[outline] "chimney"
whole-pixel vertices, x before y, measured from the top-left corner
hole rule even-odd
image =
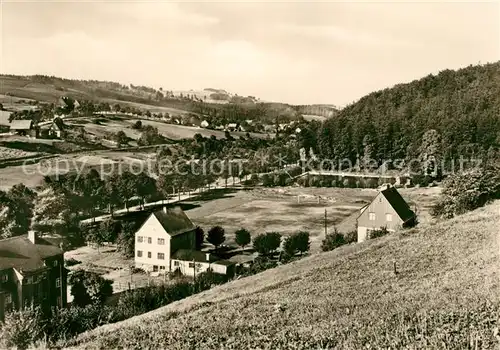
[[[206,261],[210,261],[210,253],[206,253]]]
[[[31,230],[29,231],[28,232],[28,238],[31,242],[32,244],[36,244],[37,242],[37,235],[35,231]]]

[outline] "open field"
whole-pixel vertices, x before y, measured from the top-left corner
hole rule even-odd
[[[72,345],[80,349],[109,348],[140,348],[267,349],[285,348],[304,349],[362,349],[400,349],[492,349],[497,346],[500,309],[500,287],[498,271],[500,260],[498,221],[500,203],[496,202],[463,216],[361,243],[344,246],[331,252],[316,254],[298,261],[220,286],[143,315],[82,334]],[[397,265],[397,274],[393,274],[393,260]]]
[[[111,119],[101,118],[99,125],[95,123],[88,118],[80,119],[69,119],[65,122],[69,124],[83,125],[87,131],[97,136],[105,136],[107,132],[113,132],[124,131],[127,136],[134,140],[138,139],[141,133],[140,130],[133,130],[132,125],[139,119],[116,117]],[[141,119],[142,125],[150,125],[157,128],[160,134],[172,140],[177,140],[191,138],[198,133],[205,137],[209,137],[213,135],[219,138],[225,138],[225,132],[223,131],[206,129],[197,127],[172,124],[156,121]],[[257,138],[266,138],[268,134],[250,133],[251,136]],[[245,132],[230,132],[233,137],[246,136]]]
[[[39,154],[40,153],[35,152],[31,152],[15,149],[0,146],[0,160],[4,160],[16,158],[25,157],[35,156]]]
[[[336,225],[341,232],[347,232],[355,229],[355,221],[360,208],[372,200],[377,192],[371,189],[312,188],[286,187],[288,188],[258,189],[250,191],[241,191],[228,194],[221,198],[210,201],[188,201],[196,207],[187,211],[187,215],[198,225],[207,230],[216,225],[222,226],[226,231],[226,243],[234,243],[234,232],[238,229],[243,227],[251,231],[252,235],[273,231],[277,231],[285,235],[301,230],[309,231],[311,235],[311,251],[319,251],[321,242],[324,237],[324,212],[327,211],[327,226],[330,233]],[[424,225],[430,221],[429,208],[436,199],[441,189],[437,188],[402,189],[400,191],[412,207],[418,202],[417,210],[420,222]]]
[[[86,169],[92,167],[96,167],[98,171],[106,173],[110,171],[110,167],[114,166],[117,170],[119,166],[124,171],[140,164],[144,164],[154,153],[128,152],[98,151],[89,151],[84,154],[77,154],[59,155],[55,158],[45,159],[39,163],[22,165],[10,166],[4,168],[0,168],[0,190],[6,190],[18,183],[22,182],[27,186],[33,188],[39,186],[42,182],[45,175],[63,174],[70,171]]]

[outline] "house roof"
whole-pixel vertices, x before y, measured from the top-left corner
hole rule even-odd
[[[230,260],[228,261],[238,264],[242,264],[252,262],[254,261],[254,257],[253,255],[249,255],[240,254],[233,256],[227,260]]]
[[[10,129],[13,130],[30,130],[32,126],[33,121],[31,120],[13,120],[10,124]]]
[[[389,187],[381,192],[397,213],[401,219],[405,222],[414,217],[414,212],[412,211],[407,203],[400,194],[395,187]]]
[[[220,261],[216,261],[212,264],[217,265],[230,266],[235,265],[235,262],[227,260],[218,260]]]
[[[158,220],[169,235],[173,236],[184,233],[191,230],[195,229],[195,226],[180,207],[176,207],[172,208],[162,209],[154,212],[153,214]]]
[[[209,262],[211,263],[216,261],[220,261],[218,256],[215,255],[211,253],[208,253],[194,250],[184,249],[179,249],[181,250],[177,250],[172,256],[172,259],[184,261],[193,261],[193,260],[197,262]],[[209,258],[207,261],[207,254],[209,254]]]
[[[0,241],[0,270],[11,268],[16,268],[19,272],[28,271],[33,271],[45,268],[44,259],[62,254],[64,252],[58,247],[41,238],[37,238],[37,243],[33,244],[26,236],[17,236],[6,239]]]
[[[233,128],[237,127],[237,124],[236,123],[230,123],[226,126],[229,127]]]

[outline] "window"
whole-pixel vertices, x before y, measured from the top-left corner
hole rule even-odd
[[[386,214],[386,221],[390,222],[391,220],[392,222],[392,214]]]
[[[137,253],[137,257],[142,257],[143,253],[142,255],[143,252],[140,250],[138,250]]]
[[[190,262],[189,264],[189,268],[194,268],[194,266],[195,266],[193,262]]]
[[[165,266],[160,265],[159,267],[160,271],[163,270],[165,270]]]
[[[57,304],[61,309],[62,307],[62,303],[61,296],[58,296],[57,299]]]
[[[56,288],[59,288],[61,286],[61,282],[60,278],[56,278]]]
[[[6,294],[5,299],[5,304],[11,304],[12,302],[12,298],[11,294]]]
[[[58,266],[58,261],[56,260],[54,260],[53,265],[54,267]]]
[[[165,239],[163,238],[158,238],[158,244],[160,245],[164,245],[165,243]]]
[[[1,277],[1,282],[7,282],[8,280],[8,274],[3,274]]]
[[[153,265],[153,272],[158,272],[158,265]]]
[[[150,237],[148,237],[148,244],[152,244],[152,238]]]
[[[148,252],[148,258],[151,258],[152,255],[151,252]]]
[[[369,220],[376,220],[376,216],[375,213],[371,212],[369,214]]]
[[[138,243],[142,243],[143,241],[143,236],[138,236],[137,239]]]
[[[26,280],[26,284],[32,284],[33,282],[33,278],[32,276],[28,276]]]
[[[174,261],[174,266],[179,266],[179,261]]]
[[[165,254],[163,253],[157,253],[157,258],[161,260],[164,260],[165,258]]]

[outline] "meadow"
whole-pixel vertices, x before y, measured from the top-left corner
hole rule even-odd
[[[297,261],[222,285],[143,315],[118,323],[104,326],[84,334],[67,344],[79,349],[118,348],[156,348],[181,349],[192,348],[215,349],[389,349],[494,349],[499,343],[500,302],[498,269],[500,256],[498,222],[500,202],[495,203],[455,218],[441,221],[361,243],[344,246],[330,252],[312,255]]]
[[[327,232],[332,232],[336,226],[339,231],[346,233],[355,229],[356,218],[361,208],[375,197],[377,191],[372,189],[324,188],[313,188],[285,187],[283,188],[261,188],[250,191],[240,191],[212,201],[204,202],[190,201],[193,205],[199,206],[187,211],[188,216],[198,225],[206,230],[215,225],[221,225],[226,231],[226,243],[234,243],[234,232],[241,227],[246,228],[254,235],[274,231],[287,235],[303,230],[309,232],[311,236],[311,249],[314,253],[320,250],[321,241],[324,237],[325,209],[327,213]],[[414,189],[400,189],[402,194],[413,207],[418,202],[419,220],[424,223],[429,221],[429,208],[436,199],[440,188],[416,188]]]

